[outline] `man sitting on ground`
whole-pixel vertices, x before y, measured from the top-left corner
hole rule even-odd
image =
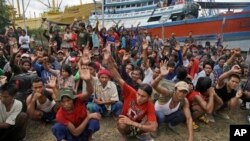
[[[93,113],[89,114],[85,105],[84,102],[93,92],[93,87],[91,81],[92,76],[91,78],[90,70],[86,67],[88,66],[81,66],[81,68],[79,68],[80,77],[86,82],[87,94],[80,94],[76,96],[73,90],[71,89],[65,88],[61,89],[59,93],[58,100],[61,106],[58,111],[56,115],[56,119],[58,123],[57,123],[52,127],[52,131],[54,135],[58,141],[64,140],[71,141],[88,141],[91,139],[91,135],[95,132],[99,130],[99,121],[101,117],[102,116],[98,113]]]
[[[0,140],[3,141],[17,141],[21,140],[25,137],[26,133],[27,121],[28,121],[27,114],[21,112],[23,106],[21,101],[14,99],[14,96],[16,92],[15,85],[12,85],[8,83],[5,83],[0,89]]]

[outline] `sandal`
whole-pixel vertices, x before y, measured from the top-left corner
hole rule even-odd
[[[199,127],[193,120],[193,130],[198,130],[199,128]]]
[[[207,124],[209,123],[209,121],[205,116],[204,114],[203,116],[199,117],[199,120],[204,123]]]

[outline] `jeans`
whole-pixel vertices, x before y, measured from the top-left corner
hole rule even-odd
[[[98,120],[92,119],[90,119],[84,131],[78,136],[73,136],[70,132],[68,128],[64,125],[59,123],[56,123],[52,128],[53,135],[56,137],[57,141],[62,141],[60,140],[64,139],[68,141],[87,141],[90,135],[92,135],[92,134],[100,129],[100,125]]]
[[[87,107],[89,111],[93,113],[93,112],[97,112],[101,114],[103,116],[106,114],[107,110],[105,105],[99,105],[95,103],[91,102],[92,103],[88,103]],[[122,102],[119,101],[115,102],[115,103],[111,105],[111,113],[114,114],[115,117],[118,117],[120,114],[122,110],[122,104],[123,106]]]
[[[182,110],[179,110],[169,115],[164,115],[164,113],[160,111],[156,111],[157,122],[160,124],[165,123],[167,123],[173,126],[175,126],[185,121],[185,116]]]

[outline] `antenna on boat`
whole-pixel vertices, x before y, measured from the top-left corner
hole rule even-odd
[[[19,17],[21,17],[20,6],[19,0],[17,0],[17,6]]]
[[[102,0],[102,28],[104,28],[104,8],[105,0]]]
[[[26,34],[28,34],[26,24],[26,18],[25,13],[24,0],[22,0],[22,4],[23,14],[24,28],[25,32],[26,30]]]

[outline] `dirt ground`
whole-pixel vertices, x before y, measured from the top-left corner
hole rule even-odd
[[[215,123],[210,123],[206,125],[200,122],[196,122],[200,127],[199,131],[194,132],[194,141],[228,141],[229,139],[229,134],[230,124],[249,124],[247,121],[246,116],[250,114],[250,110],[242,111],[244,110],[238,109],[229,113],[230,118],[229,120],[225,120],[218,117],[215,117]],[[51,131],[52,124],[48,124],[44,126],[41,125],[41,123],[33,121],[29,121],[27,132],[26,141],[55,141],[55,139]],[[94,141],[118,141],[119,135],[118,131],[117,131],[115,122],[114,121],[111,117],[106,117],[101,120],[101,128],[98,132],[94,134],[93,139],[94,137]],[[176,132],[170,131],[172,130],[166,129],[163,125],[160,129],[159,135],[155,138],[155,141],[183,141],[187,140],[187,131],[186,124],[180,124],[182,125],[178,125]],[[130,140],[134,141],[137,139],[132,139]]]

